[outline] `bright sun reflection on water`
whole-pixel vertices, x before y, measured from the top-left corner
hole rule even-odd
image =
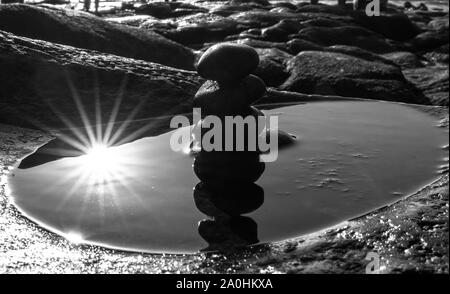
[[[87,151],[86,155],[81,156],[81,165],[80,167],[82,171],[89,174],[89,178],[96,183],[104,183],[108,182],[113,179],[118,172],[120,172],[120,157],[114,152],[114,148],[109,148],[103,144],[95,144]]]

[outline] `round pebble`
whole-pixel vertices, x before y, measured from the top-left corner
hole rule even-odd
[[[220,152],[205,152],[201,151],[196,157],[193,164],[194,172],[201,181],[211,184],[224,183],[233,183],[239,185],[239,183],[252,183],[259,179],[265,169],[265,164],[259,160],[259,154],[255,152],[228,152],[224,151]]]
[[[239,80],[253,72],[257,67],[259,63],[259,57],[256,51],[251,47],[243,44],[221,43],[213,46],[206,50],[199,60],[196,66],[199,75],[206,79],[226,83]]]
[[[264,203],[264,190],[256,184],[252,183],[245,183],[241,185],[236,185],[228,183],[216,185],[212,185],[208,183],[200,182],[195,186],[194,193],[194,200],[198,209],[206,215],[211,217],[232,216],[237,216],[243,214],[247,214],[252,212],[259,208]]]
[[[232,115],[241,115],[247,111],[249,106],[250,105],[260,99],[266,91],[266,87],[264,83],[260,78],[253,75],[249,75],[234,85],[226,84],[228,85],[219,84],[218,82],[210,80],[205,82],[196,93],[194,98],[193,107],[201,108],[202,114],[205,115],[215,115],[219,116]]]

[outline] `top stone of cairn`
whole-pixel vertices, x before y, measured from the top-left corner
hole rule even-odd
[[[240,80],[254,71],[257,67],[259,63],[259,57],[256,51],[249,46],[245,45],[229,43],[221,43],[213,46],[206,50],[199,60],[196,67],[199,75],[206,79],[225,83]]]

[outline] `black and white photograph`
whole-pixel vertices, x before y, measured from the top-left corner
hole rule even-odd
[[[281,289],[288,286],[283,280],[323,274],[334,275],[449,274],[449,0],[0,0],[0,274],[115,274],[145,274],[155,280],[165,277],[164,290]]]

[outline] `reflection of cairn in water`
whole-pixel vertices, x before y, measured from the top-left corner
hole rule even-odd
[[[202,117],[213,115],[219,118],[222,123],[222,150],[225,150],[226,136],[233,138],[232,151],[208,150],[203,145],[194,162],[194,172],[202,182],[195,187],[194,198],[198,209],[213,219],[201,221],[199,227],[199,233],[209,244],[208,250],[218,250],[257,243],[257,224],[251,219],[240,214],[248,213],[258,208],[263,202],[263,189],[254,183],[262,174],[266,166],[260,160],[256,145],[250,147],[249,140],[253,137],[253,142],[257,142],[258,136],[264,129],[264,125],[257,124],[253,131],[245,124],[243,150],[238,152],[236,140],[238,135],[236,129],[230,134],[225,134],[225,116],[240,116],[245,118],[252,115],[258,123],[258,116],[265,115],[250,105],[262,97],[266,89],[264,82],[257,77],[249,74],[258,66],[259,58],[255,50],[248,46],[224,43],[216,45],[208,49],[199,60],[197,67],[198,73],[207,80],[201,87],[194,98],[194,107],[201,109]],[[209,130],[202,119],[196,127],[202,128],[202,135]]]
[[[259,208],[263,203],[264,199],[264,192],[261,187],[253,183],[245,183],[231,185],[224,183],[223,185],[215,184],[210,184],[202,182],[197,184],[194,190],[194,200],[197,207],[200,211],[211,218],[203,220],[199,223],[198,231],[201,236],[209,245],[205,250],[209,251],[214,250],[225,250],[257,243],[259,242],[257,235],[257,224],[253,219],[241,215],[252,212]]]

